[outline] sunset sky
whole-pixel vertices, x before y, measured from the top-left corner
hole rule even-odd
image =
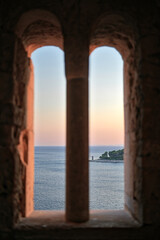
[[[100,47],[93,51],[89,60],[89,133],[90,145],[123,145],[124,137],[123,102],[123,63],[121,55],[113,48],[105,47]],[[64,70],[64,55],[63,51],[56,47],[44,47],[38,49],[32,53],[32,58],[34,66],[35,82],[35,93],[34,116],[35,145],[49,146],[50,145],[65,145],[65,129],[66,121],[65,123],[66,107],[66,82]]]

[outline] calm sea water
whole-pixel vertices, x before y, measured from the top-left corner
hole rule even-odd
[[[44,147],[36,146],[35,149],[35,171],[34,194],[34,205],[35,210],[61,210],[65,208],[65,147],[58,146],[48,147]],[[124,166],[123,162],[114,163],[110,162],[93,162],[93,161],[89,163],[90,167],[90,209],[123,209],[124,201]],[[116,150],[124,148],[121,146],[91,146],[90,149],[89,160],[93,155],[94,159],[98,159],[100,155],[106,151]]]

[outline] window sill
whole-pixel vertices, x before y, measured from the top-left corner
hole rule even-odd
[[[106,239],[106,234],[111,239],[118,239],[113,237],[116,236],[120,239],[124,237],[127,233],[130,228],[138,229],[141,225],[136,221],[135,221],[127,211],[123,210],[92,210],[90,213],[90,221],[83,223],[77,223],[65,222],[65,216],[64,211],[34,211],[29,217],[21,219],[20,223],[16,225],[15,230],[15,239],[21,239],[22,235],[24,239],[41,239],[51,239],[54,235],[54,239]]]

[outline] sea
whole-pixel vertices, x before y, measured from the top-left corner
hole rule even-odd
[[[35,146],[35,163],[34,196],[34,210],[65,210],[65,146]],[[89,189],[90,187],[89,196],[89,201],[90,209],[124,209],[124,165],[123,161],[98,161],[99,157],[106,151],[118,150],[123,148],[123,146],[90,146],[89,151],[89,160],[95,159],[93,161],[89,161]]]

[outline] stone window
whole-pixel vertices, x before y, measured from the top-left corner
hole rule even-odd
[[[75,40],[70,34],[65,36],[64,42],[65,62],[65,69],[67,81],[67,158],[66,199],[66,208],[65,217],[68,222],[86,222],[89,218],[88,195],[88,67],[89,45],[80,38]],[[63,39],[59,22],[54,16],[43,11],[35,10],[35,15],[28,13],[22,17],[16,31],[17,35],[20,40],[17,39],[15,64],[17,68],[15,70],[17,76],[24,74],[28,68],[26,75],[24,75],[24,81],[28,81],[26,95],[27,100],[26,113],[26,120],[24,128],[21,132],[19,148],[21,159],[25,167],[26,174],[25,191],[23,205],[23,216],[29,216],[33,209],[33,123],[32,119],[33,113],[33,69],[30,57],[33,50],[43,45],[54,45],[63,48]],[[138,202],[133,200],[134,189],[133,180],[134,182],[133,171],[133,161],[129,160],[132,156],[127,152],[130,152],[130,134],[128,130],[129,119],[130,115],[128,109],[131,95],[128,95],[128,77],[131,78],[133,73],[132,66],[128,63],[132,57],[132,46],[129,38],[122,38],[120,33],[115,36],[112,32],[108,36],[108,28],[104,33],[104,27],[105,23],[109,26],[113,16],[109,16],[94,25],[94,31],[92,31],[90,46],[90,51],[99,46],[114,46],[122,54],[124,61],[124,73],[125,97],[124,101],[125,111],[125,144],[126,148],[125,153],[125,170],[127,182],[125,180],[125,208],[129,209],[136,218],[140,218],[140,212]],[[121,214],[128,219],[128,214],[126,210],[119,212],[114,212],[115,216]],[[100,213],[93,213],[98,217]],[[23,54],[23,60],[19,56]],[[92,220],[92,213],[91,211],[90,216]],[[114,36],[114,42],[111,40]],[[43,18],[45,12],[45,20]],[[30,14],[32,17],[28,18]],[[23,48],[25,46],[25,52]]]
[[[2,239],[52,239],[99,239],[159,239],[160,206],[159,202],[160,198],[159,184],[160,180],[160,173],[159,161],[160,151],[159,144],[160,140],[159,107],[160,100],[159,79],[160,72],[159,63],[160,42],[159,37],[159,6],[158,1],[147,2],[145,6],[142,2],[110,1],[83,1],[49,1],[19,2],[19,5],[2,1],[1,22],[1,50],[0,61],[1,93],[0,97],[1,101],[0,130],[1,134],[0,143],[1,168],[0,181],[1,185],[0,206],[0,227]],[[124,101],[125,123],[125,209],[121,211],[91,211],[89,221],[88,198],[88,56],[97,46],[111,46],[116,48],[122,55],[124,62]],[[37,48],[46,45],[58,46],[65,51],[65,71],[67,82],[67,171],[66,212],[44,211],[33,211],[33,123],[32,119],[33,113],[33,69],[30,57],[31,52]],[[29,9],[35,9],[25,13]]]

